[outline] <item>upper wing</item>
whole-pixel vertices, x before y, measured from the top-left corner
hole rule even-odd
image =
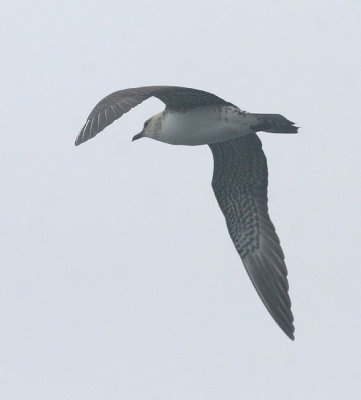
[[[165,103],[168,109],[184,111],[188,109],[204,105],[221,104],[231,104],[210,93],[203,91],[194,89],[172,86],[150,86],[146,87],[133,88],[117,91],[107,96],[98,103],[89,115],[85,124],[79,133],[75,142],[76,146],[92,138],[115,120],[119,118],[125,113],[145,100],[152,96],[156,97]]]
[[[246,136],[225,142],[210,145],[214,158],[214,170],[212,186],[220,207],[225,217],[229,233],[251,279],[253,284],[266,307],[274,319],[284,332],[293,340],[294,336],[293,316],[291,310],[291,303],[288,293],[287,269],[284,261],[284,257],[277,234],[268,214],[267,197],[268,174],[266,159],[262,149],[262,144],[256,134],[250,134]]]

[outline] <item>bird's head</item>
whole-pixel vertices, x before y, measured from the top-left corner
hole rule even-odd
[[[155,115],[144,122],[144,124],[143,128],[141,132],[134,136],[133,135],[132,141],[145,137],[154,138],[159,134],[161,126],[161,119],[160,114]]]

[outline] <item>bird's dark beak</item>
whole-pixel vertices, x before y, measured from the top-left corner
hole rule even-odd
[[[140,133],[135,135],[134,137],[133,135],[132,141],[138,140],[139,139],[143,137],[143,131],[141,132]]]

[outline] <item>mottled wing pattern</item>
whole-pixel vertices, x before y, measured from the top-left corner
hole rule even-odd
[[[194,89],[172,86],[150,86],[146,87],[133,88],[117,91],[107,96],[98,103],[89,115],[85,124],[79,133],[75,142],[76,146],[90,139],[100,132],[107,126],[127,112],[147,99],[153,96],[158,98],[166,104],[166,108],[170,110],[181,111],[205,105],[213,105],[231,104],[210,93],[203,91]]]
[[[268,174],[266,158],[263,152],[261,142],[255,133],[229,141],[210,145],[214,159],[214,171],[212,185],[220,207],[225,217],[229,233],[251,279],[253,284],[266,307],[274,319],[284,332],[293,340],[294,336],[293,316],[291,310],[291,304],[288,292],[287,270],[284,260],[284,255],[277,234],[268,214],[267,197]]]

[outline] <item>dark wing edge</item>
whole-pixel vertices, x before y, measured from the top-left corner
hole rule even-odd
[[[76,139],[75,144],[77,146],[94,137],[108,126],[127,112],[147,99],[152,96],[153,90],[149,87],[145,87],[141,88],[127,89],[114,92],[102,99],[94,108],[89,115],[86,122],[80,131]]]
[[[267,309],[275,321],[290,339],[294,340],[294,329],[290,298],[288,292],[287,270],[284,260],[284,255],[277,234],[268,214],[267,197],[268,176],[267,163],[260,140],[255,133],[229,141],[210,145],[214,159],[214,169],[212,186],[219,205],[225,217],[229,233],[242,260],[248,274],[255,288]]]
[[[80,131],[75,142],[76,146],[92,138],[125,113],[152,96],[156,97],[165,103],[168,110],[180,110],[184,111],[188,109],[204,105],[219,104],[231,104],[210,93],[199,90],[174,86],[147,86],[145,87],[131,88],[114,92],[102,99],[94,108],[89,115],[86,122]]]

